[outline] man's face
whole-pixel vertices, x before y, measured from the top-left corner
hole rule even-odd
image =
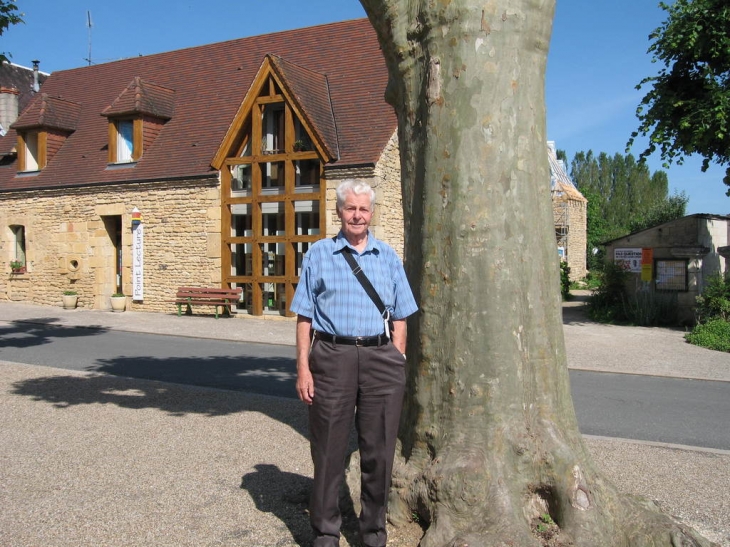
[[[359,238],[366,234],[372,217],[370,198],[369,194],[355,194],[349,191],[343,205],[337,212],[342,224],[342,231],[346,238]]]

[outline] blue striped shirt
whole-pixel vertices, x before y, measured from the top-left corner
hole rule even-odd
[[[290,308],[293,313],[312,319],[312,325],[315,330],[339,336],[373,336],[383,333],[384,325],[380,313],[355,276],[342,254],[344,246],[348,245],[346,238],[340,232],[335,240],[328,238],[316,242],[308,251],[304,257],[300,279]],[[361,254],[351,247],[352,254],[379,295],[394,320],[404,319],[418,309],[399,257],[389,245],[378,240],[369,231],[367,246]]]

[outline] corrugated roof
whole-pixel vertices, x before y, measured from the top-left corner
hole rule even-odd
[[[224,42],[53,73],[42,86],[45,94],[82,105],[77,127],[45,169],[34,176],[17,176],[15,163],[0,166],[0,190],[81,185],[203,176],[212,174],[211,162],[237,110],[266,55],[272,54],[310,73],[326,76],[339,149],[339,159],[334,165],[340,166],[376,163],[397,125],[395,114],[383,98],[388,76],[375,33],[367,18]],[[174,114],[137,164],[125,169],[109,169],[107,120],[99,115],[112,104],[135,78],[174,91]],[[303,101],[317,127],[324,132],[329,131],[320,121],[319,106]],[[16,145],[15,131],[10,131],[0,142],[0,155]],[[316,83],[301,80],[301,70],[294,79],[298,92]]]

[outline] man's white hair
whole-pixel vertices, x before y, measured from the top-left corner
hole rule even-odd
[[[342,209],[346,200],[347,196],[350,192],[356,195],[361,195],[365,194],[369,195],[370,201],[370,210],[373,211],[375,203],[375,193],[371,186],[364,182],[348,179],[339,184],[336,190],[337,199],[336,204],[338,211]]]

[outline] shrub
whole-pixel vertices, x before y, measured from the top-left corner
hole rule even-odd
[[[710,278],[701,295],[696,298],[695,314],[698,323],[707,322],[718,317],[726,321],[730,320],[730,277],[721,275],[717,275]]]
[[[678,300],[677,293],[671,292],[667,293],[647,290],[641,290],[624,300],[624,305],[623,314],[629,322],[641,326],[665,326],[676,325],[678,316],[677,311]]]
[[[568,300],[570,297],[570,289],[571,283],[569,277],[570,272],[570,268],[566,262],[561,260],[560,265],[561,295],[562,293],[563,300]]]
[[[692,331],[684,336],[689,343],[717,351],[730,352],[730,322],[720,318],[715,318],[703,324],[696,325]]]
[[[589,303],[588,313],[590,318],[599,322],[623,322],[627,321],[624,311],[624,293],[627,280],[630,274],[625,268],[614,263],[606,263],[602,271],[598,276],[600,280],[597,287],[594,291]]]

